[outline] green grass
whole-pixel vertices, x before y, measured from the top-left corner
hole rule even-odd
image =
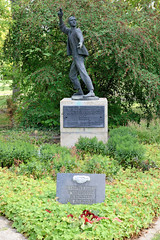
[[[126,171],[120,170],[114,182],[106,184],[106,193],[105,202],[91,205],[81,205],[59,204],[56,200],[56,183],[50,178],[46,178],[42,180],[36,180],[22,176],[18,176],[6,169],[0,169],[0,211],[10,219],[14,221],[13,226],[20,232],[25,233],[29,240],[57,240],[59,239],[64,240],[68,239],[81,240],[93,240],[99,239],[106,240],[120,240],[134,236],[139,233],[142,228],[146,228],[151,224],[153,219],[160,214],[159,203],[159,196],[160,178],[158,170],[151,170],[145,173],[127,169]],[[92,224],[88,223],[85,224],[85,219],[79,217],[85,209],[93,212],[100,217],[108,217]],[[73,213],[73,218],[66,216]]]

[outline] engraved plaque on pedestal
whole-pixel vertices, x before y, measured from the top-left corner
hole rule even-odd
[[[105,174],[86,174],[76,173],[78,174],[70,173],[58,173],[57,176],[57,188],[56,195],[59,202],[65,204],[69,202],[72,204],[89,204],[100,203],[104,201],[105,199]]]
[[[63,106],[63,127],[66,128],[103,128],[104,126],[104,117],[105,115],[104,110],[105,112],[104,106]]]

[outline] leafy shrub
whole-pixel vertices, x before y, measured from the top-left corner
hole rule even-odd
[[[27,2],[18,0],[12,5],[12,14],[15,24],[11,24],[10,30],[5,43],[5,57],[12,61],[17,65],[24,66],[19,71],[19,76],[15,78],[15,83],[19,84],[22,92],[26,95],[26,99],[21,95],[23,107],[21,116],[24,124],[36,124],[38,119],[38,124],[54,125],[54,121],[57,121],[56,115],[52,115],[47,100],[51,103],[56,102],[53,110],[59,110],[59,99],[65,96],[69,96],[69,91],[70,87],[66,86],[66,81],[69,69],[70,61],[66,59],[66,45],[64,44],[66,37],[58,30],[57,17],[56,13],[60,5],[65,10],[64,19],[66,21],[71,12],[70,7],[72,4],[72,13],[77,16],[82,30],[85,31],[85,40],[86,46],[90,53],[87,63],[90,75],[96,86],[97,96],[106,97],[115,105],[120,102],[122,120],[116,118],[113,110],[111,116],[114,124],[120,123],[125,123],[130,117],[126,115],[135,100],[146,108],[147,115],[151,115],[152,110],[158,113],[160,97],[159,94],[160,89],[159,82],[159,52],[160,48],[159,39],[159,26],[160,16],[155,9],[149,8],[144,5],[145,1],[88,1],[84,0],[78,1],[64,1],[40,0]],[[135,7],[131,7],[131,2],[136,4],[142,11],[135,11]],[[43,103],[46,108],[46,117],[43,109]],[[24,122],[25,113],[29,112],[25,119],[29,121]],[[29,77],[21,77],[22,73]],[[65,88],[65,94],[62,93]],[[36,113],[34,118],[34,109]],[[123,120],[123,111],[125,115]],[[36,104],[32,104],[36,100]],[[29,102],[28,107],[26,102]]]
[[[53,143],[57,140],[52,136],[57,136],[59,132],[58,131],[50,130],[43,129],[43,130],[38,129],[38,130],[34,128],[26,128],[28,129],[18,128],[19,129],[13,128],[15,129],[1,130],[0,133],[0,137],[2,137],[2,140],[5,141],[20,141],[32,143],[36,145],[41,145],[45,143]]]
[[[71,155],[69,154],[62,155],[58,154],[54,156],[52,161],[51,163],[53,164],[53,168],[55,171],[55,173],[62,172],[72,172],[75,170],[73,169],[77,167],[76,161],[76,157],[71,157]]]
[[[84,171],[88,173],[93,173],[106,174],[106,177],[109,177],[114,175],[118,172],[119,168],[120,168],[118,163],[114,159],[110,158],[107,156],[98,155],[95,155],[91,156],[86,156],[84,166]]]
[[[133,142],[123,141],[125,142],[120,142],[116,145],[115,156],[115,157],[119,162],[122,166],[127,167],[129,166],[134,167],[141,167],[142,163],[142,161],[144,154],[144,148],[137,142]]]
[[[58,106],[56,110],[55,103],[50,100],[51,101],[47,100],[45,102],[43,98],[35,100],[31,100],[31,96],[29,100],[28,98],[28,102],[32,102],[29,104],[22,104],[22,106],[19,106],[19,108],[16,113],[17,113],[17,117],[19,120],[17,121],[20,121],[20,126],[25,127],[33,127],[46,128],[55,127],[59,126],[59,120],[60,112],[58,108]]]
[[[84,137],[86,138],[80,137],[78,141],[79,142],[75,144],[75,145],[77,149],[78,150],[82,153],[84,154],[89,153],[92,155],[94,154],[98,154],[105,155],[107,152],[106,143],[105,145],[102,141],[98,141],[96,137],[92,138],[90,138]]]
[[[58,155],[65,156],[65,155],[70,153],[70,150],[65,147],[62,147],[56,144],[51,144],[53,145],[47,144],[45,144],[41,146],[39,150],[39,157],[41,161],[47,161],[52,160],[55,155]]]
[[[125,126],[129,123],[128,122],[133,120],[134,118],[134,122],[139,123],[141,118],[141,114],[133,112],[131,109],[128,109],[127,112],[124,110],[121,102],[118,102],[116,105],[115,101],[113,104],[112,101],[111,101],[108,107],[109,116],[108,122],[109,128],[114,128],[118,126]]]
[[[144,153],[145,151],[143,146],[139,144],[139,143],[136,136],[136,132],[130,128],[126,127],[120,127],[118,128],[110,131],[110,137],[107,144],[109,154],[117,159],[119,163],[120,164],[124,167],[129,167],[127,166],[136,167],[142,167],[142,162],[144,155]]]
[[[147,144],[160,143],[160,119],[155,119],[150,122],[149,127],[146,120],[142,120],[140,123],[140,124],[133,123],[129,123],[129,125],[137,134],[139,141],[144,143]]]
[[[10,167],[15,162],[13,161],[19,160],[23,162],[27,162],[27,160],[32,159],[30,158],[34,156],[38,153],[37,152],[35,148],[34,145],[31,144],[26,142],[20,141],[11,142],[7,142],[1,141],[0,144],[0,163],[2,167]]]
[[[49,164],[46,165],[45,163],[41,162],[35,158],[34,157],[32,158],[26,163],[21,163],[18,167],[14,165],[9,169],[13,172],[16,172],[16,174],[21,175],[25,175],[29,177],[31,176],[35,178],[35,179],[38,178],[38,179],[41,178],[48,176],[50,173]]]
[[[23,175],[32,176],[35,178],[42,178],[48,176],[55,178],[58,172],[64,173],[69,172],[73,172],[78,173],[76,172],[97,173],[104,173],[108,177],[115,175],[119,169],[119,165],[118,165],[117,161],[106,156],[98,155],[85,155],[83,160],[79,159],[76,154],[72,154],[69,149],[59,146],[54,144],[54,145],[45,144],[40,148],[39,156],[33,157],[24,163],[19,162],[11,167],[10,170],[17,173],[19,175]]]
[[[53,177],[56,177],[57,172],[70,172],[77,168],[77,165],[76,156],[71,156],[70,151],[70,150],[64,147],[60,147],[59,145],[55,144],[52,145],[48,144],[44,144],[39,148],[37,152],[36,157],[31,157],[28,161],[24,161],[26,162],[21,164],[16,164],[19,166],[12,166],[11,171],[15,171],[18,174],[22,175],[24,174],[28,176],[32,175],[35,178],[42,178],[49,175]]]
[[[136,131],[135,130],[128,127],[126,127],[122,126],[122,127],[117,128],[110,131],[109,136],[112,137],[116,135],[117,137],[117,135],[124,136],[128,136],[126,135],[136,138],[137,136]]]

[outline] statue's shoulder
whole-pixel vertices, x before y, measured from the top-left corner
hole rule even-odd
[[[80,28],[76,28],[76,30],[77,34],[81,34],[82,36],[82,30],[81,32]]]
[[[76,28],[76,32],[77,31],[81,32],[80,28]]]

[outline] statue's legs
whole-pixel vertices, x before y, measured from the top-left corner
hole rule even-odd
[[[81,85],[77,76],[78,70],[74,61],[73,61],[71,66],[69,75],[70,79],[73,84],[74,88],[78,90],[82,90],[81,87]]]
[[[85,84],[88,90],[91,91],[89,90],[94,90],[94,88],[91,80],[86,70],[84,63],[84,57],[79,55],[75,57],[74,56],[73,62],[71,66],[70,72],[69,76],[73,84],[76,89],[81,89],[81,86],[78,78],[77,76],[78,71],[79,73],[81,78]]]

